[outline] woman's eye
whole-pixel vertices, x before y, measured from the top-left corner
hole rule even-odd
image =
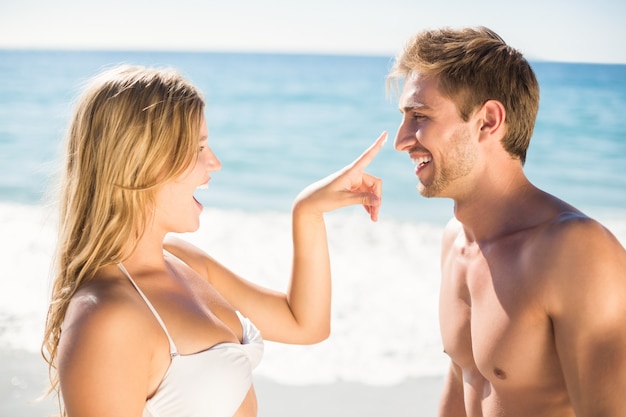
[[[204,146],[200,146],[198,150],[199,153],[203,151],[206,147]]]

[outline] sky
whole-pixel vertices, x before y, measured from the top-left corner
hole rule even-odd
[[[308,1],[292,0],[113,0],[101,1],[79,0],[0,0],[0,49],[90,49],[215,51],[377,55],[392,56],[398,53],[408,38],[419,30],[445,26],[454,27],[484,25],[498,32],[508,44],[521,51],[529,59],[567,62],[626,63],[626,0],[529,0],[512,2],[487,0],[312,0]]]

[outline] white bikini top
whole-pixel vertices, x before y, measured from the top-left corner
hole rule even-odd
[[[171,361],[167,371],[156,392],[146,403],[142,417],[232,417],[246,396],[252,384],[252,371],[259,363],[263,354],[264,346],[260,331],[246,318],[237,311],[243,330],[243,343],[224,342],[197,353],[186,355],[180,355],[163,321],[153,306],[134,281],[121,262],[118,266],[127,277],[144,300],[163,329],[169,341]]]

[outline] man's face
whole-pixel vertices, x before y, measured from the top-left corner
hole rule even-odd
[[[394,145],[397,150],[407,152],[415,165],[415,173],[418,177],[420,193],[426,197],[446,197],[455,198],[458,192],[455,184],[470,173],[477,158],[477,152],[470,128],[470,123],[462,120],[454,102],[439,92],[437,79],[424,77],[417,74],[411,74],[406,78],[399,102],[399,109],[402,115],[402,121],[398,130]]]

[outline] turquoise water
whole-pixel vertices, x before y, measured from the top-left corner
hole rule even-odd
[[[208,104],[207,113],[211,145],[224,164],[203,202],[209,206],[257,211],[289,209],[291,200],[304,185],[348,163],[384,129],[393,137],[399,121],[395,98],[385,93],[385,78],[393,57],[363,57],[208,53],[0,51],[0,200],[38,205],[56,168],[59,144],[69,117],[71,103],[83,81],[104,67],[123,62],[177,67],[205,92]],[[583,208],[595,210],[621,210],[626,208],[626,107],[626,65],[596,65],[538,62],[533,64],[541,84],[541,106],[526,168],[529,177],[540,186]],[[406,156],[398,153],[388,144],[370,169],[385,180],[385,215],[410,220],[423,219],[441,221],[441,207],[450,207],[444,202],[422,200],[415,191],[415,179]]]

